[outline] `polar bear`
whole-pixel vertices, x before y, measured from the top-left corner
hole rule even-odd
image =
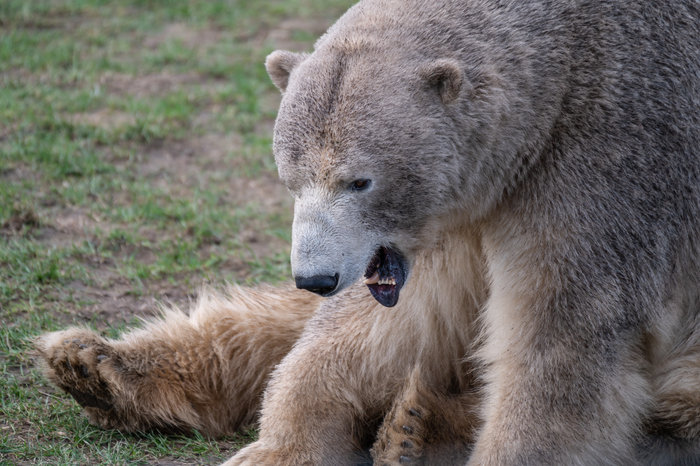
[[[232,466],[389,464],[558,465],[696,464],[700,457],[700,5],[695,0],[659,1],[361,0],[319,39],[312,54],[272,53],[265,65],[283,97],[274,132],[274,151],[280,176],[295,198],[291,266],[297,288],[231,289],[226,295],[205,295],[188,317],[175,311],[118,341],[108,341],[82,328],[45,335],[37,344],[49,379],[76,397],[95,424],[129,430],[148,428],[198,429],[213,434],[232,432],[259,417],[260,437],[225,464]]]

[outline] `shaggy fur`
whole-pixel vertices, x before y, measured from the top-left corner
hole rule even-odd
[[[38,344],[49,378],[77,398],[95,423],[129,430],[151,427],[196,428],[214,434],[233,431],[252,421],[263,389],[259,439],[227,462],[228,466],[347,465],[376,460],[376,464],[564,465],[696,464],[700,459],[700,156],[700,5],[696,0],[521,1],[499,0],[362,0],[320,38],[312,55],[276,52],[267,59],[269,75],[284,94],[275,130],[274,149],[280,175],[296,198],[291,263],[296,282],[324,277],[327,301],[294,290],[233,290],[230,297],[204,298],[190,318],[174,313],[118,341],[106,341],[78,328],[46,336]],[[407,278],[395,307],[381,307],[358,281],[381,249],[393,250]]]
[[[150,322],[142,329],[132,331],[116,341],[104,339],[87,328],[76,328],[44,335],[37,344],[45,375],[58,386],[73,396],[85,409],[85,413],[92,423],[107,429],[113,428],[131,432],[157,429],[168,432],[199,430],[210,435],[232,434],[251,425],[255,420],[269,373],[291,349],[321,299],[316,296],[287,287],[261,287],[246,290],[231,286],[224,296],[205,290],[196,306],[186,315],[177,309],[165,310],[162,319]]]

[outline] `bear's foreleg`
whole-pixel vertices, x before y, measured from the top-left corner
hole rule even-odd
[[[419,340],[426,337],[435,345],[431,334],[420,334],[424,327],[414,321],[422,315],[411,315],[406,305],[411,303],[410,299],[394,308],[380,307],[361,283],[325,302],[310,322],[298,343],[276,370],[266,391],[261,415],[259,440],[242,450],[228,462],[225,466],[346,466],[370,463],[369,452],[382,420],[403,388],[410,373],[422,357],[437,358],[421,365],[431,370],[430,386],[446,385],[435,373],[448,380],[450,367],[433,352],[420,353],[419,348],[429,343]]]
[[[559,257],[556,243],[545,249],[538,246],[538,239],[501,235],[508,241],[487,243],[492,281],[492,294],[484,313],[486,341],[480,353],[486,363],[485,378],[486,383],[485,424],[478,436],[470,466],[541,465],[617,465],[636,464],[635,445],[641,433],[641,427],[652,401],[647,362],[643,354],[641,328],[649,298],[638,291],[636,295],[625,293],[633,284],[616,282],[617,278],[595,268],[597,256],[586,255],[594,246],[575,251],[568,243],[565,257]]]
[[[108,340],[85,328],[74,328],[44,335],[37,341],[37,350],[46,378],[71,395],[80,403],[91,422],[104,428],[113,428],[131,432],[156,428],[168,431],[189,431],[196,429],[208,435],[230,434],[252,423],[258,410],[261,396],[269,374],[295,343],[320,300],[309,293],[292,289],[264,287],[247,290],[232,287],[225,295],[205,293],[189,316],[177,311],[166,311],[161,319],[150,322],[142,329],[129,332],[119,340]]]

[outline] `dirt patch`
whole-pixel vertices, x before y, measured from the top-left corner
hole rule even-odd
[[[198,85],[216,84],[216,81],[202,75],[198,73],[192,72],[181,74],[176,74],[165,71],[164,72],[135,76],[127,74],[117,73],[107,73],[99,79],[98,85],[105,88],[108,93],[114,93],[118,95],[129,95],[138,97],[157,96],[161,96],[184,89],[189,86]]]
[[[45,220],[42,227],[33,232],[35,239],[44,244],[61,248],[69,247],[75,244],[79,244],[85,240],[89,240],[98,222],[83,210],[76,208],[57,208],[50,217]],[[109,231],[106,227],[104,230]]]
[[[242,141],[241,136],[235,133],[223,134],[210,133],[205,135],[184,140],[170,141],[153,145],[148,148],[144,162],[140,168],[143,174],[149,176],[166,173],[179,182],[187,184],[200,173],[206,176],[206,172],[219,172],[223,170],[232,168],[231,160],[241,147]]]
[[[16,132],[19,126],[17,123],[13,123],[15,124],[9,124],[4,127],[5,128],[0,128],[0,143],[4,141],[6,139],[11,135]]]
[[[19,182],[26,181],[35,182],[41,179],[41,175],[34,170],[29,164],[18,162],[9,162],[11,166],[0,169],[0,182],[4,181],[11,182]],[[0,146],[0,150],[2,150],[2,146]]]
[[[132,125],[136,124],[136,119],[132,114],[108,109],[100,109],[99,111],[88,113],[82,113],[70,115],[68,118],[73,124],[82,124],[94,126],[109,130],[120,127]]]
[[[72,234],[73,236],[82,234],[87,230],[93,230],[96,222],[97,221],[81,209],[68,208],[61,211],[55,216],[53,221],[59,231]]]
[[[171,23],[164,27],[162,31],[145,39],[143,43],[145,47],[152,49],[156,49],[166,42],[176,40],[181,42],[183,46],[190,49],[200,50],[215,46],[221,39],[221,33],[211,27],[204,29],[196,29],[184,23]]]
[[[315,40],[315,38],[320,36],[333,24],[332,20],[324,18],[294,18],[283,21],[274,28],[270,30],[267,36],[267,41],[272,44],[274,48],[293,51],[297,52],[310,51]]]
[[[22,232],[26,228],[37,227],[40,223],[39,218],[33,210],[25,210],[17,211],[11,215],[9,219],[4,222],[0,226],[0,234],[7,236],[13,234]]]

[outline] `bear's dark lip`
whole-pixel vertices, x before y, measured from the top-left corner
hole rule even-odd
[[[386,307],[394,307],[398,301],[400,292],[405,282],[406,273],[405,268],[405,262],[401,254],[391,247],[380,246],[376,251],[369,263],[365,272],[364,277],[369,280],[377,271],[379,274],[379,278],[383,280],[392,279],[395,281],[395,285],[381,284],[367,284],[371,294],[379,303]]]

